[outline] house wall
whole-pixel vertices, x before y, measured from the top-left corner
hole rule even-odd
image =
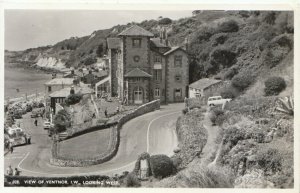
[[[203,94],[202,90],[189,87],[189,98],[200,98],[198,97],[197,97],[197,93],[199,93],[201,98],[203,95]]]
[[[187,55],[184,51],[180,50],[177,50],[172,53],[168,55],[167,59],[166,76],[167,80],[166,84],[167,96],[167,102],[183,102],[185,97],[186,97],[188,83],[189,79],[188,66],[188,59]],[[178,67],[174,65],[174,60],[176,55],[181,55],[182,57],[182,63],[181,67]],[[175,89],[181,89],[181,97],[175,97]],[[175,79],[176,74],[181,76],[181,81],[179,82],[178,83]]]
[[[151,100],[153,100],[160,99],[161,103],[165,103],[166,95],[166,86],[165,88],[166,82],[166,57],[156,52],[151,51],[150,54],[150,60],[152,72],[152,77],[150,81],[150,88],[151,88],[150,92],[150,96]],[[161,80],[156,80],[155,77],[155,72],[154,65],[157,65],[155,64],[160,64],[162,68],[161,71]],[[160,97],[156,97],[155,94],[155,89],[158,88],[160,89]],[[159,63],[155,62],[155,60],[154,60],[157,55],[161,57],[161,62]]]
[[[125,74],[132,70],[136,68],[139,68],[144,71],[150,74],[152,74],[150,62],[150,38],[148,37],[130,37],[132,36],[124,38],[124,40],[126,56],[124,59],[124,72]],[[141,46],[142,47],[138,48],[133,47],[132,42],[134,38],[140,38],[141,40]],[[135,61],[134,58],[136,56],[140,57],[139,61]]]
[[[207,97],[216,96],[220,96],[221,92],[225,86],[229,84],[229,82],[224,81],[220,81],[222,82],[219,82],[208,87],[203,90],[203,94],[205,98],[206,101],[209,98]]]
[[[140,78],[140,81],[134,81],[132,80],[136,78],[126,78],[126,81],[128,81],[128,103],[130,104],[134,104],[134,90],[138,89],[136,88],[138,87],[142,88],[143,92],[143,103],[146,103],[150,101],[150,86],[149,88],[150,83],[150,79],[148,78]]]
[[[118,61],[118,50],[116,49],[109,49],[108,56],[109,54],[109,74],[111,78],[111,84],[110,82],[111,90],[111,94],[112,96],[116,96],[118,92],[118,79],[117,75]]]
[[[64,88],[70,88],[70,87],[74,85],[72,84],[68,85],[64,84],[65,85],[60,84],[58,85],[45,85],[45,89],[46,97],[47,99],[49,95],[54,92],[60,90]],[[48,92],[48,86],[51,86],[51,92]]]

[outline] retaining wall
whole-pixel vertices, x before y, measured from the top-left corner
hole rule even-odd
[[[160,100],[156,100],[139,106],[137,109],[133,110],[128,114],[120,118],[117,122],[112,124],[111,127],[112,130],[111,135],[112,142],[110,148],[104,153],[97,156],[93,158],[87,159],[71,159],[63,157],[58,154],[59,148],[59,142],[54,140],[52,146],[52,158],[49,160],[52,165],[64,167],[80,167],[94,165],[103,163],[109,160],[115,156],[118,150],[120,142],[120,131],[124,123],[134,118],[149,112],[156,110],[160,108]],[[71,137],[73,137],[93,131],[104,129],[103,124],[98,126],[92,127],[84,131],[76,133]]]

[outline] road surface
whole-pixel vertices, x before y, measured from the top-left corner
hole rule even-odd
[[[109,161],[102,164],[86,167],[59,167],[50,165],[49,161],[51,157],[51,141],[47,135],[47,131],[42,128],[42,121],[40,117],[37,128],[33,123],[34,120],[30,118],[29,114],[25,115],[23,121],[22,119],[21,127],[26,129],[26,131],[32,135],[32,144],[16,147],[14,149],[14,153],[5,155],[5,169],[10,165],[14,168],[17,167],[21,171],[21,175],[36,176],[60,176],[83,175],[94,175],[101,174],[111,176],[115,174],[120,174],[125,171],[131,171],[139,154],[149,151],[150,155],[157,154],[165,154],[170,155],[173,153],[173,149],[177,146],[177,137],[175,131],[176,120],[180,116],[181,111],[184,107],[183,103],[180,104],[173,104],[162,106],[160,110],[148,113],[131,120],[124,124],[120,134],[120,145],[116,156]]]

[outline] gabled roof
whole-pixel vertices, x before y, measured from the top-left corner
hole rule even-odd
[[[161,42],[160,38],[152,38],[150,39],[153,46],[160,48],[163,47],[161,48],[169,47],[168,45],[167,47],[165,40],[162,40]]]
[[[116,49],[120,48],[120,39],[118,38],[107,38],[108,49]]]
[[[206,88],[217,83],[221,82],[221,80],[212,79],[204,78],[205,79],[201,79],[190,84],[189,86],[190,88],[199,89],[201,90]]]
[[[75,79],[71,78],[56,78],[54,79],[53,79],[45,83],[45,85],[71,85],[73,84],[73,80]]]
[[[187,52],[185,50],[178,46],[174,47],[173,46],[170,50],[163,54],[166,55],[171,54],[173,52],[180,49],[181,50],[185,52]]]
[[[132,70],[131,71],[124,75],[124,77],[151,77],[151,75],[138,68],[136,68]]]
[[[132,26],[128,28],[121,32],[118,36],[141,36],[152,37],[155,35],[150,32],[144,29],[143,28],[136,25],[132,25]]]

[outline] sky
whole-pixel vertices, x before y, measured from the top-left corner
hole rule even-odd
[[[168,17],[172,19],[178,19],[184,17],[192,16],[191,10],[183,11],[168,11],[164,10],[154,11],[122,11],[112,10],[114,11],[106,10],[5,10],[4,20],[5,32],[5,49],[13,51],[23,50],[40,46],[52,45],[58,42],[71,37],[79,37],[91,34],[93,31],[101,29],[106,29],[119,24],[126,24],[129,22],[140,22],[144,20],[157,19],[159,16]]]

